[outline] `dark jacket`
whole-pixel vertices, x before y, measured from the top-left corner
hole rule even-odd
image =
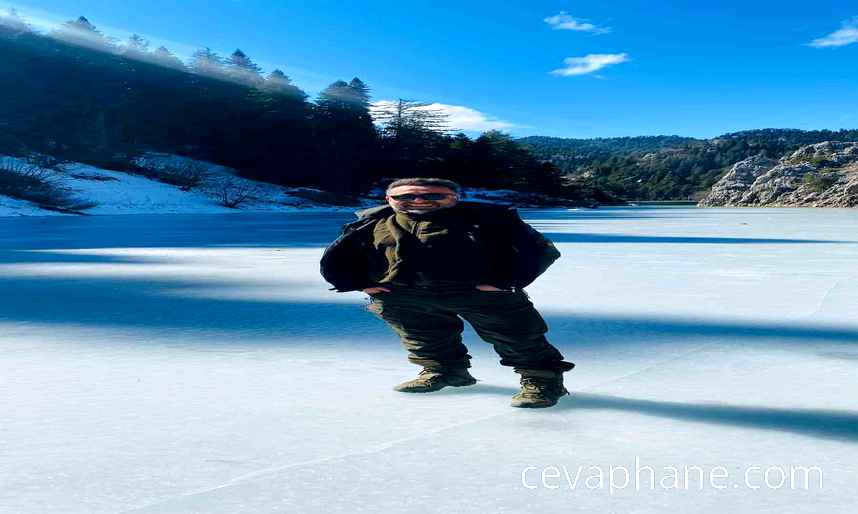
[[[485,283],[501,288],[522,288],[530,284],[560,257],[560,253],[549,240],[522,220],[514,208],[488,203],[460,201],[455,206],[470,225],[473,235],[489,252],[492,257],[492,264],[485,277]],[[341,235],[326,248],[320,263],[321,275],[339,292],[354,291],[376,286],[369,277],[370,255],[373,250],[368,233],[372,232],[376,223],[395,213],[387,204],[355,212],[358,219],[343,226]]]

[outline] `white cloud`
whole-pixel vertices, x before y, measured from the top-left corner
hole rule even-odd
[[[817,48],[830,47],[838,47],[858,43],[858,17],[851,18],[851,20],[844,22],[841,28],[821,38],[816,39],[808,45]]]
[[[562,11],[556,15],[545,18],[544,21],[555,30],[568,30],[601,34],[609,33],[611,29],[607,27],[599,27],[582,18],[576,18],[570,15],[566,11]]]
[[[450,105],[438,103],[434,103],[427,106],[430,109],[436,109],[446,114],[449,118],[450,126],[460,130],[474,131],[499,130],[516,127],[516,124],[495,118],[475,109],[463,106]]]
[[[618,54],[589,54],[583,57],[571,57],[564,59],[565,67],[553,70],[550,74],[561,76],[573,76],[589,74],[597,71],[608,66],[628,62],[630,59],[627,53],[622,53]]]
[[[491,130],[501,130],[513,128],[525,128],[525,126],[503,120],[493,117],[475,109],[464,106],[451,105],[439,103],[432,103],[420,108],[427,110],[437,111],[447,116],[449,128],[457,131],[476,132],[481,132]],[[381,100],[373,103],[370,111],[377,111],[391,106],[396,102],[392,100]]]

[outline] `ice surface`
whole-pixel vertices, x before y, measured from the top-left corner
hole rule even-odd
[[[858,500],[858,406],[855,401],[858,348],[858,210],[616,208],[591,211],[522,210],[523,217],[554,240],[564,256],[527,291],[550,325],[549,339],[578,367],[566,377],[572,395],[550,410],[519,410],[507,406],[518,379],[469,328],[466,335],[479,385],[424,395],[405,395],[390,388],[415,373],[391,331],[364,309],[365,294],[331,292],[317,273],[322,247],[335,237],[349,213],[185,214],[0,219],[0,346],[0,407],[0,513],[198,512],[202,513],[555,512],[852,513]],[[723,466],[730,478],[692,485],[650,490],[646,470],[638,485],[621,488],[623,468],[634,472],[635,458],[662,479],[672,468],[699,467],[709,474]],[[798,466],[823,470],[823,484],[766,486],[761,473],[772,468],[771,484]],[[567,483],[580,467],[584,468],[574,491]],[[582,483],[600,470],[605,484]],[[608,487],[612,465],[615,488]]]

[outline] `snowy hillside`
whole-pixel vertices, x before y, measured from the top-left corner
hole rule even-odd
[[[60,165],[58,170],[51,174],[50,181],[76,198],[96,205],[81,211],[91,215],[162,213],[226,213],[239,211],[250,212],[282,212],[320,208],[328,210],[343,208],[312,201],[313,194],[320,191],[307,188],[289,188],[238,177],[232,169],[172,155],[148,154],[137,161],[142,165],[155,170],[165,166],[197,165],[205,174],[200,185],[188,190],[144,176],[98,168],[78,163]],[[0,216],[32,215],[58,215],[57,211],[40,208],[32,203],[0,195]],[[247,195],[246,199],[234,208],[223,205],[224,201],[234,199],[238,195]],[[363,205],[376,205],[377,201],[366,200]],[[2,161],[16,161],[16,159],[3,156]]]
[[[142,214],[204,214],[250,212],[287,212],[312,210],[351,211],[384,203],[383,190],[375,188],[356,205],[346,205],[335,195],[318,189],[285,187],[239,177],[233,169],[170,154],[147,154],[134,162],[144,170],[153,170],[152,176],[109,170],[78,163],[60,165],[57,170],[44,170],[52,186],[84,204],[92,204],[76,212],[91,215]],[[469,187],[463,198],[473,201],[525,206],[544,198],[539,195],[528,195],[509,190],[492,190]],[[0,190],[0,216],[51,216],[73,214],[39,207],[34,203],[3,195]],[[164,168],[202,174],[200,183],[191,188],[186,188],[154,179],[154,175]],[[26,166],[23,159],[0,156],[0,167],[9,163]],[[239,203],[232,207],[225,205],[238,199]]]

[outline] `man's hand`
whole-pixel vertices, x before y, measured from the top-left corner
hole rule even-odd
[[[484,291],[506,291],[508,290],[498,288],[494,286],[487,284],[481,284],[476,286],[477,289]]]
[[[390,292],[390,289],[383,287],[371,287],[369,288],[363,289],[362,291],[367,294],[374,294],[380,292]]]

